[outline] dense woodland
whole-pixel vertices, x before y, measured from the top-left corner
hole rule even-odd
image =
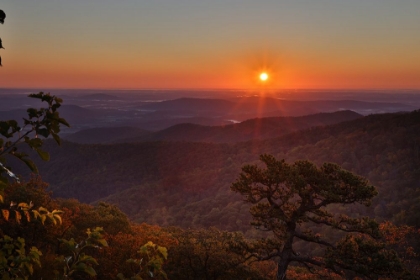
[[[37,135],[21,144],[14,142],[12,135],[21,131],[16,122],[2,121],[2,155],[3,208],[0,224],[1,243],[0,268],[6,279],[186,279],[286,279],[284,274],[279,278],[279,251],[285,251],[281,244],[284,221],[276,214],[266,221],[263,208],[251,208],[255,201],[245,194],[247,186],[256,183],[291,186],[290,191],[300,191],[282,198],[289,202],[273,206],[286,213],[299,213],[298,224],[314,221],[304,228],[299,240],[293,243],[292,261],[287,270],[287,279],[415,279],[419,277],[419,226],[420,128],[420,112],[372,115],[331,125],[306,128],[274,138],[231,143],[211,143],[179,141],[102,144],[79,144],[58,140],[58,124],[67,124],[57,116],[61,101],[40,94],[35,97],[49,102],[49,109],[28,112],[31,117],[26,121]],[[308,164],[297,160],[310,160],[318,166],[325,162],[333,162],[347,186],[366,186],[366,193],[358,193],[356,189],[335,194],[328,190],[328,180],[338,180],[336,175],[327,176],[312,165],[298,177],[313,186],[322,185],[319,197],[308,199],[304,183],[302,189],[295,184],[300,168]],[[325,202],[325,210],[315,212],[322,220],[313,220],[314,216],[304,216],[294,208],[297,196],[311,204],[320,200]],[[41,176],[29,175],[27,166],[35,167],[27,158],[33,159]],[[32,206],[39,208],[39,215],[26,214]],[[22,176],[20,182],[10,176],[10,170]],[[267,161],[280,168],[273,173]],[[303,256],[312,256],[309,263],[303,262]],[[52,135],[55,141],[39,139]],[[323,236],[337,245],[321,241]],[[356,177],[352,173],[366,177],[369,181]],[[284,178],[277,175],[286,170]],[[261,153],[273,155],[264,157],[260,158]],[[330,250],[317,245],[328,245]],[[267,170],[261,160],[266,160]],[[332,219],[340,219],[338,225]]]

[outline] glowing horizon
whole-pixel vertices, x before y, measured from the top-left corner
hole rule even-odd
[[[256,78],[264,69],[270,77],[263,86],[270,89],[420,89],[420,40],[415,26],[420,26],[420,19],[416,13],[420,8],[420,2],[383,0],[340,2],[327,0],[325,5],[306,0],[300,2],[244,1],[225,4],[221,1],[201,2],[189,0],[180,0],[175,3],[159,1],[127,1],[116,3],[93,0],[88,3],[77,1],[62,1],[55,3],[46,0],[34,1],[25,0],[3,2],[0,7],[7,15],[4,25],[0,25],[0,33],[5,49],[0,50],[3,66],[0,70],[0,88],[13,88],[160,89],[231,89],[258,90],[262,82]]]

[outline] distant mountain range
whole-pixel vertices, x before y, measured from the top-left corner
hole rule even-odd
[[[61,114],[71,124],[72,128],[63,130],[63,133],[73,133],[85,129],[103,127],[126,127],[130,126],[155,132],[163,130],[175,125],[187,123],[208,126],[220,126],[257,118],[295,116],[304,116],[317,113],[350,110],[363,115],[388,112],[411,111],[417,108],[409,104],[386,102],[372,102],[348,100],[328,100],[300,101],[288,100],[270,97],[238,97],[225,99],[209,98],[181,98],[169,100],[156,100],[152,91],[139,99],[132,95],[119,95],[100,93],[94,93],[82,95],[65,95],[64,104],[60,110]],[[0,119],[23,119],[26,109],[30,107],[42,107],[44,104],[23,95],[2,95],[0,105]]]
[[[79,143],[101,143],[124,142],[166,141],[206,142],[219,143],[231,143],[243,141],[273,138],[292,132],[316,126],[328,125],[345,121],[353,120],[363,116],[351,111],[340,111],[332,113],[322,113],[300,117],[281,117],[261,118],[248,120],[241,123],[221,126],[206,126],[188,123],[180,124],[171,127],[157,132],[148,132],[144,130],[136,128],[122,127],[96,128],[83,130],[65,137],[67,140]]]
[[[334,124],[306,128],[274,138],[233,143],[210,143],[170,141],[105,144],[78,144],[64,141],[62,147],[58,147],[53,141],[46,141],[46,148],[51,154],[51,160],[47,162],[36,161],[43,179],[50,183],[50,188],[57,197],[75,198],[88,203],[103,200],[116,204],[136,221],[164,225],[176,225],[186,227],[216,226],[229,230],[248,228],[249,213],[241,198],[230,191],[229,186],[238,176],[241,166],[247,163],[257,163],[259,154],[268,153],[291,162],[300,159],[307,159],[319,164],[323,162],[334,162],[351,171],[366,177],[378,188],[379,194],[370,208],[348,208],[360,215],[367,215],[419,226],[420,216],[419,193],[420,183],[420,112],[379,114],[361,117],[347,111],[340,114],[353,114],[354,119]],[[28,174],[22,164],[10,161],[13,170],[21,174]],[[330,114],[319,114],[319,118],[332,119]],[[311,121],[310,117],[294,119],[296,124],[300,120]],[[248,125],[253,126],[259,120],[250,120]],[[185,131],[196,134],[186,126]],[[295,118],[280,118],[284,121]]]
[[[350,100],[327,100],[305,101],[299,101],[285,100],[267,97],[239,97],[230,100],[212,99],[184,98],[146,104],[142,104],[141,108],[144,109],[160,111],[169,111],[192,112],[204,114],[208,112],[217,113],[229,116],[239,116],[240,120],[257,117],[278,116],[300,116],[322,112],[331,112],[341,110],[350,110],[364,114],[368,114],[382,112],[392,112],[413,110],[415,108],[409,105],[397,103],[375,102],[370,102]]]

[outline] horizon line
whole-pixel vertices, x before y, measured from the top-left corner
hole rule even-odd
[[[234,88],[175,88],[127,88],[90,88],[76,87],[72,88],[68,87],[47,87],[43,90],[97,90],[110,91],[114,90],[125,91],[145,91],[149,90],[158,91],[219,91],[227,90],[225,91],[251,91],[251,92],[264,90],[262,89],[256,89]],[[420,88],[285,88],[269,89],[263,89],[268,92],[281,91],[395,91],[420,91]],[[7,89],[16,90],[33,90],[38,87],[0,87],[0,90],[9,90]]]

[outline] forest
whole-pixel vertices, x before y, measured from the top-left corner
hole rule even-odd
[[[188,129],[182,141],[176,140],[97,144],[79,144],[63,140],[59,137],[61,128],[70,125],[59,114],[62,99],[49,94],[39,93],[29,96],[45,106],[39,109],[29,108],[25,120],[0,120],[0,177],[2,216],[0,220],[0,273],[3,279],[418,279],[420,275],[419,258],[419,234],[420,124],[420,111],[369,115],[364,117],[345,112],[350,118],[330,124],[315,121],[332,115],[316,115],[310,117],[282,118],[243,122],[245,128],[259,127],[263,123],[277,123],[281,127],[300,127],[274,136],[241,141],[188,141]]]

